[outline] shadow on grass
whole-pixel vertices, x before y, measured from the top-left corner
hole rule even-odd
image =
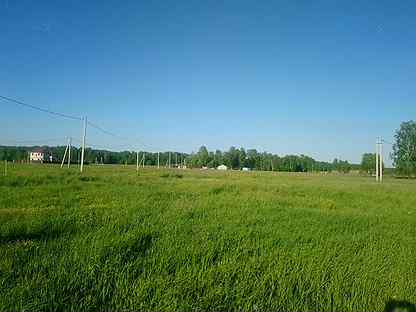
[[[387,302],[385,307],[384,312],[416,312],[416,305],[411,303],[407,301],[391,300]]]
[[[146,256],[146,255],[151,248],[154,242],[155,238],[152,234],[148,233],[141,233],[139,235],[118,241],[116,244],[108,248],[104,249],[101,255],[101,260],[104,264],[108,259],[117,259],[121,265],[125,265],[130,262],[132,262],[139,258]]]
[[[55,239],[63,235],[71,234],[75,232],[75,227],[71,222],[67,222],[63,221],[59,222],[55,221],[56,222],[48,222],[32,225],[23,224],[12,227],[8,231],[4,233],[0,233],[0,244],[10,244],[17,243],[23,241],[40,240]]]
[[[183,175],[182,174],[174,173],[163,173],[165,174],[161,174],[160,177],[165,178],[179,178],[177,179],[183,178]]]

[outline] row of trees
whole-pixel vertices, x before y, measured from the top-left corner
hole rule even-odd
[[[254,170],[299,172],[326,171],[348,172],[352,169],[360,169],[362,173],[373,174],[375,170],[376,157],[374,153],[367,153],[363,155],[361,164],[358,168],[346,161],[335,159],[332,163],[319,161],[305,155],[290,155],[282,157],[271,153],[259,152],[255,149],[248,149],[231,147],[228,151],[210,151],[203,145],[198,152],[189,154],[184,153],[166,152],[159,154],[159,161],[161,166],[167,165],[170,159],[171,166],[182,165],[189,167],[199,168],[203,167],[214,168],[220,165],[224,164],[233,169],[241,169],[245,167]],[[409,176],[416,175],[416,122],[410,121],[401,124],[400,129],[396,131],[392,155],[393,163],[397,173]],[[112,164],[136,164],[136,152],[128,151],[116,152],[86,148],[85,163]],[[0,146],[0,160],[19,161],[28,161],[28,153],[36,147],[24,147]],[[40,147],[58,163],[62,160],[65,150],[65,146],[50,147],[45,146]],[[158,154],[140,152],[139,158],[145,160],[145,165],[154,166],[158,164]],[[71,151],[73,163],[79,162],[81,149],[73,147]]]
[[[323,171],[328,172],[330,171],[349,172],[353,166],[346,161],[335,159],[333,163],[317,161],[310,157],[305,155],[290,155],[282,157],[271,153],[263,152],[259,152],[255,149],[248,149],[231,147],[228,151],[208,151],[206,147],[202,146],[197,153],[185,154],[187,153],[167,152],[159,153],[159,162],[161,166],[166,166],[170,163],[172,167],[185,165],[192,168],[203,168],[201,167],[214,168],[223,164],[232,169],[239,170],[245,167],[252,170],[275,171],[300,172]],[[128,151],[117,152],[102,150],[98,150],[87,148],[85,155],[85,162],[97,164],[135,164],[137,155],[136,152]],[[19,161],[28,161],[28,156],[30,151],[38,147],[22,147],[0,146],[0,160]],[[55,162],[61,162],[65,151],[65,146],[60,146],[54,147],[44,146],[40,147],[45,151],[46,155],[51,155]],[[139,156],[140,162],[144,159],[146,166],[156,166],[158,163],[158,153],[140,152]],[[79,163],[81,153],[79,148],[72,147],[71,153],[72,157],[72,162]]]
[[[20,147],[12,146],[0,146],[0,160],[4,160],[20,162],[29,162],[29,152],[36,149],[41,149],[48,156],[52,156],[53,162],[61,162],[64,156],[66,146],[55,146],[57,147],[43,146]],[[90,164],[136,164],[137,158],[137,153],[132,151],[123,151],[119,152],[86,148],[85,153],[85,163]],[[182,164],[188,155],[184,153],[162,152],[164,153],[159,153],[159,161],[161,166],[164,166],[169,163],[169,158],[172,165]],[[141,163],[144,159],[146,165],[150,166],[158,164],[158,153],[139,152],[139,160]],[[71,147],[71,163],[80,163],[81,148]],[[46,157],[44,161],[49,161]]]
[[[253,170],[274,171],[300,172],[323,171],[330,171],[335,170],[343,172],[349,172],[352,168],[350,164],[346,161],[339,160],[335,159],[333,163],[317,161],[310,157],[305,155],[290,155],[282,157],[268,152],[259,152],[255,149],[248,149],[232,147],[227,151],[223,152],[219,150],[209,152],[206,147],[202,146],[197,153],[193,153],[188,156],[188,164],[192,167],[202,167],[215,168],[220,165],[223,164],[232,169],[238,170],[244,168],[248,168]]]

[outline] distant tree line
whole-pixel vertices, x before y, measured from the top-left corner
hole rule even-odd
[[[248,168],[251,170],[274,171],[299,172],[309,172],[316,171],[325,172],[336,171],[346,173],[355,167],[346,161],[335,159],[332,163],[328,162],[318,161],[306,155],[289,155],[281,157],[272,153],[264,152],[259,152],[255,149],[248,149],[231,147],[228,151],[209,151],[204,145],[195,153],[163,152],[159,154],[159,161],[161,166],[166,166],[169,162],[169,158],[172,167],[185,165],[191,168],[215,168],[220,165],[225,165],[231,169],[239,170],[243,168]],[[58,146],[54,147],[46,146],[18,147],[14,146],[0,146],[0,160],[5,160],[21,162],[27,162],[30,151],[37,148],[41,148],[47,155],[51,155],[55,162],[61,162],[65,151],[66,146]],[[135,164],[137,155],[134,151],[124,151],[118,152],[86,148],[85,161],[88,164]],[[151,153],[142,151],[138,153],[140,161],[145,160],[145,165],[150,166],[156,166],[158,162],[158,153]],[[71,147],[72,163],[79,163],[81,152],[79,148]]]
[[[232,147],[227,151],[209,151],[204,145],[195,153],[190,153],[164,152],[159,154],[160,166],[166,166],[170,162],[172,167],[179,165],[194,168],[215,168],[220,165],[225,165],[232,169],[238,170],[244,168],[248,168],[252,170],[296,172],[309,172],[316,171],[325,172],[336,171],[346,173],[352,170],[359,170],[365,174],[375,174],[376,158],[374,153],[363,153],[361,165],[352,165],[347,161],[336,159],[332,162],[317,161],[307,155],[289,155],[281,157],[267,152],[259,152],[255,149],[248,149]],[[416,122],[408,121],[401,124],[400,129],[396,131],[391,157],[397,174],[410,177],[416,175]],[[61,162],[65,151],[65,146],[50,147],[46,146],[33,146],[29,147],[17,146],[0,146],[0,160],[27,162],[29,157],[29,152],[36,148],[40,148],[53,158],[54,162]],[[137,152],[129,151],[117,152],[87,148],[85,155],[85,162],[91,164],[136,164]],[[141,162],[144,158],[146,166],[155,166],[158,162],[158,153],[142,152],[138,153]],[[80,148],[72,147],[71,152],[73,163],[79,163],[81,153]]]
[[[66,146],[32,146],[28,147],[18,146],[0,146],[0,160],[4,160],[20,162],[29,162],[29,152],[36,149],[41,149],[48,156],[52,156],[53,162],[60,163],[64,157]],[[84,163],[89,164],[136,164],[137,158],[137,152],[133,151],[120,151],[120,152],[87,148],[86,147]],[[169,153],[170,155],[172,167],[177,163],[181,164],[188,155],[185,153],[164,152],[159,154],[160,165],[165,166],[169,161]],[[143,151],[139,152],[139,162],[144,161],[147,166],[157,165],[158,159],[158,153],[151,153]],[[80,163],[81,148],[73,147],[71,149],[71,163]],[[47,156],[44,162],[48,162]]]
[[[252,170],[273,171],[300,172],[325,171],[328,172],[335,170],[342,172],[349,172],[352,167],[348,162],[335,159],[333,163],[318,161],[306,155],[289,155],[281,157],[272,153],[264,152],[259,152],[255,149],[248,149],[232,147],[227,151],[224,152],[219,150],[214,151],[208,151],[206,147],[202,146],[197,153],[193,153],[188,156],[188,163],[190,167],[202,168],[200,167],[214,168],[223,164],[232,169],[239,170],[243,168],[247,168]]]

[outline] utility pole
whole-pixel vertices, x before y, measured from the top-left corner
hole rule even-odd
[[[158,152],[158,154],[157,158],[158,156],[157,161],[157,167],[159,170],[160,166],[160,152]]]
[[[178,156],[177,152],[175,152],[176,162],[175,160],[176,164],[175,166],[178,167]]]
[[[138,173],[139,169],[139,153],[137,150],[136,155],[136,170]]]
[[[62,168],[65,162],[66,155],[68,150],[69,142],[68,143],[65,150],[61,165],[61,169]]]
[[[68,168],[70,168],[71,158],[71,153],[72,141],[72,137],[69,137],[68,152]]]
[[[380,182],[384,181],[383,180],[383,141],[381,138],[379,147],[380,151],[380,161],[379,159],[380,165],[379,163],[380,167],[379,171],[380,173]]]
[[[378,183],[379,179],[379,142],[377,138],[376,145],[376,180]]]
[[[382,182],[383,180],[383,140],[382,138],[378,138],[376,144],[376,181],[378,182]]]
[[[84,121],[83,134],[82,139],[82,143],[81,160],[80,171],[82,174],[83,170],[84,161],[85,149],[86,134],[87,126],[87,116],[86,115],[83,119]]]
[[[168,168],[171,168],[171,152],[169,152],[168,166]]]

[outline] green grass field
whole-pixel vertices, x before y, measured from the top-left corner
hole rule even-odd
[[[57,166],[10,166],[8,177],[0,177],[0,310],[110,310],[173,311],[203,310],[220,311],[232,310],[251,311],[383,311],[387,301],[394,299],[416,302],[416,181],[387,178],[383,185],[378,185],[370,177],[273,173],[142,169],[138,176],[134,167],[111,166],[97,167],[89,166],[81,177],[76,168],[63,170]]]

